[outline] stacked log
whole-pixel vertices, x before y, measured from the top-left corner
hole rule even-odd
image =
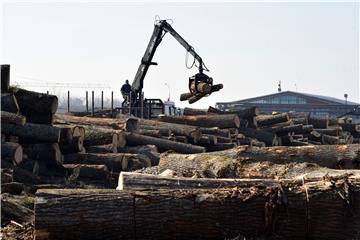
[[[35,239],[63,239],[70,235],[75,238],[96,239],[102,238],[111,239],[168,239],[170,235],[178,239],[205,239],[209,238],[224,239],[263,237],[273,237],[287,239],[352,239],[357,237],[360,215],[359,203],[360,199],[360,188],[359,181],[338,180],[335,185],[328,180],[300,184],[292,183],[277,184],[270,187],[259,186],[255,183],[251,187],[210,189],[166,190],[136,192],[136,190],[76,190],[66,189],[38,190],[35,208]],[[351,196],[346,195],[350,192],[342,194],[346,188],[351,188]],[[99,219],[107,224],[99,226]],[[69,221],[77,224],[67,224]],[[71,213],[66,209],[72,209]]]

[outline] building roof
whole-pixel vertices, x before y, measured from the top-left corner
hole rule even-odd
[[[271,94],[246,99],[229,102],[225,102],[228,103],[234,103],[232,104],[241,103],[246,103],[271,97],[288,95],[297,96],[301,96],[305,98],[314,100],[322,104],[327,104],[325,105],[333,104],[337,105],[340,104],[345,105],[345,100],[340,99],[332,97],[319,95],[306,93],[297,92],[289,91],[285,91],[277,93]],[[347,101],[346,105],[359,105],[359,103],[351,102],[352,101]]]

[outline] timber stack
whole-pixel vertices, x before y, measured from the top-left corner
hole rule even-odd
[[[350,119],[323,119],[313,118],[307,113],[276,113],[269,115],[260,114],[259,109],[255,107],[237,111],[224,112],[211,107],[207,110],[185,108],[183,116],[160,116],[155,120],[142,119],[121,115],[116,118],[81,116],[77,114],[56,114],[58,100],[56,96],[9,87],[9,80],[2,70],[1,143],[1,203],[3,230],[12,225],[22,229],[29,229],[36,240],[49,239],[202,239],[206,238],[219,239],[356,239],[359,235],[360,215],[360,125],[351,123]]]

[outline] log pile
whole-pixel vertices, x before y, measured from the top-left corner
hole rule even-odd
[[[205,146],[209,151],[225,149],[235,145],[268,146],[293,146],[347,144],[358,143],[360,135],[360,124],[351,123],[351,119],[331,119],[313,118],[307,113],[296,113],[292,112],[286,113],[275,113],[271,115],[265,115],[260,113],[257,107],[234,111],[222,111],[209,106],[208,110],[185,108],[182,116],[159,116],[159,121],[163,122],[181,124],[188,126],[199,127],[201,132],[204,136],[198,145]],[[210,134],[217,138],[217,143],[224,146],[217,147],[214,141],[205,140]],[[195,141],[191,143],[197,144]]]
[[[139,119],[121,115],[116,118],[80,117],[73,114],[56,115],[57,97],[9,87],[5,78],[2,88],[1,143],[2,222],[22,227],[34,223],[34,239],[170,239],[275,239],[355,239],[359,236],[360,214],[360,125],[354,124],[347,119],[316,119],[305,113],[275,113],[271,115],[262,115],[256,107],[237,111],[224,112],[214,108],[203,110],[185,108],[183,116],[161,116],[156,120]],[[23,204],[18,203],[20,198],[24,199]]]
[[[81,117],[66,115],[55,114],[58,107],[58,100],[56,96],[9,86],[9,70],[8,65],[2,65],[1,120],[1,155],[2,183],[17,184],[25,184],[31,188],[36,188],[36,185],[47,184],[59,184],[63,186],[80,186],[99,183],[99,187],[116,186],[117,179],[120,171],[132,171],[157,164],[159,160],[157,148],[142,146],[142,150],[138,153],[127,146],[127,136],[137,129],[138,120],[130,117],[121,119]],[[161,145],[167,146],[163,142],[180,145],[166,139],[162,139]],[[196,152],[204,152],[202,148],[195,146]],[[179,149],[187,149],[185,144]],[[153,141],[145,141],[145,145]],[[172,149],[169,145],[165,150]]]

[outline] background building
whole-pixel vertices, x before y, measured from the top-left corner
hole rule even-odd
[[[256,97],[247,99],[230,102],[220,102],[216,103],[216,107],[222,110],[229,110],[242,109],[253,106],[257,106],[262,113],[281,112],[295,111],[298,112],[310,112],[313,117],[349,117],[353,118],[354,122],[360,122],[360,104],[331,97],[316,95],[312,94],[288,91]]]

